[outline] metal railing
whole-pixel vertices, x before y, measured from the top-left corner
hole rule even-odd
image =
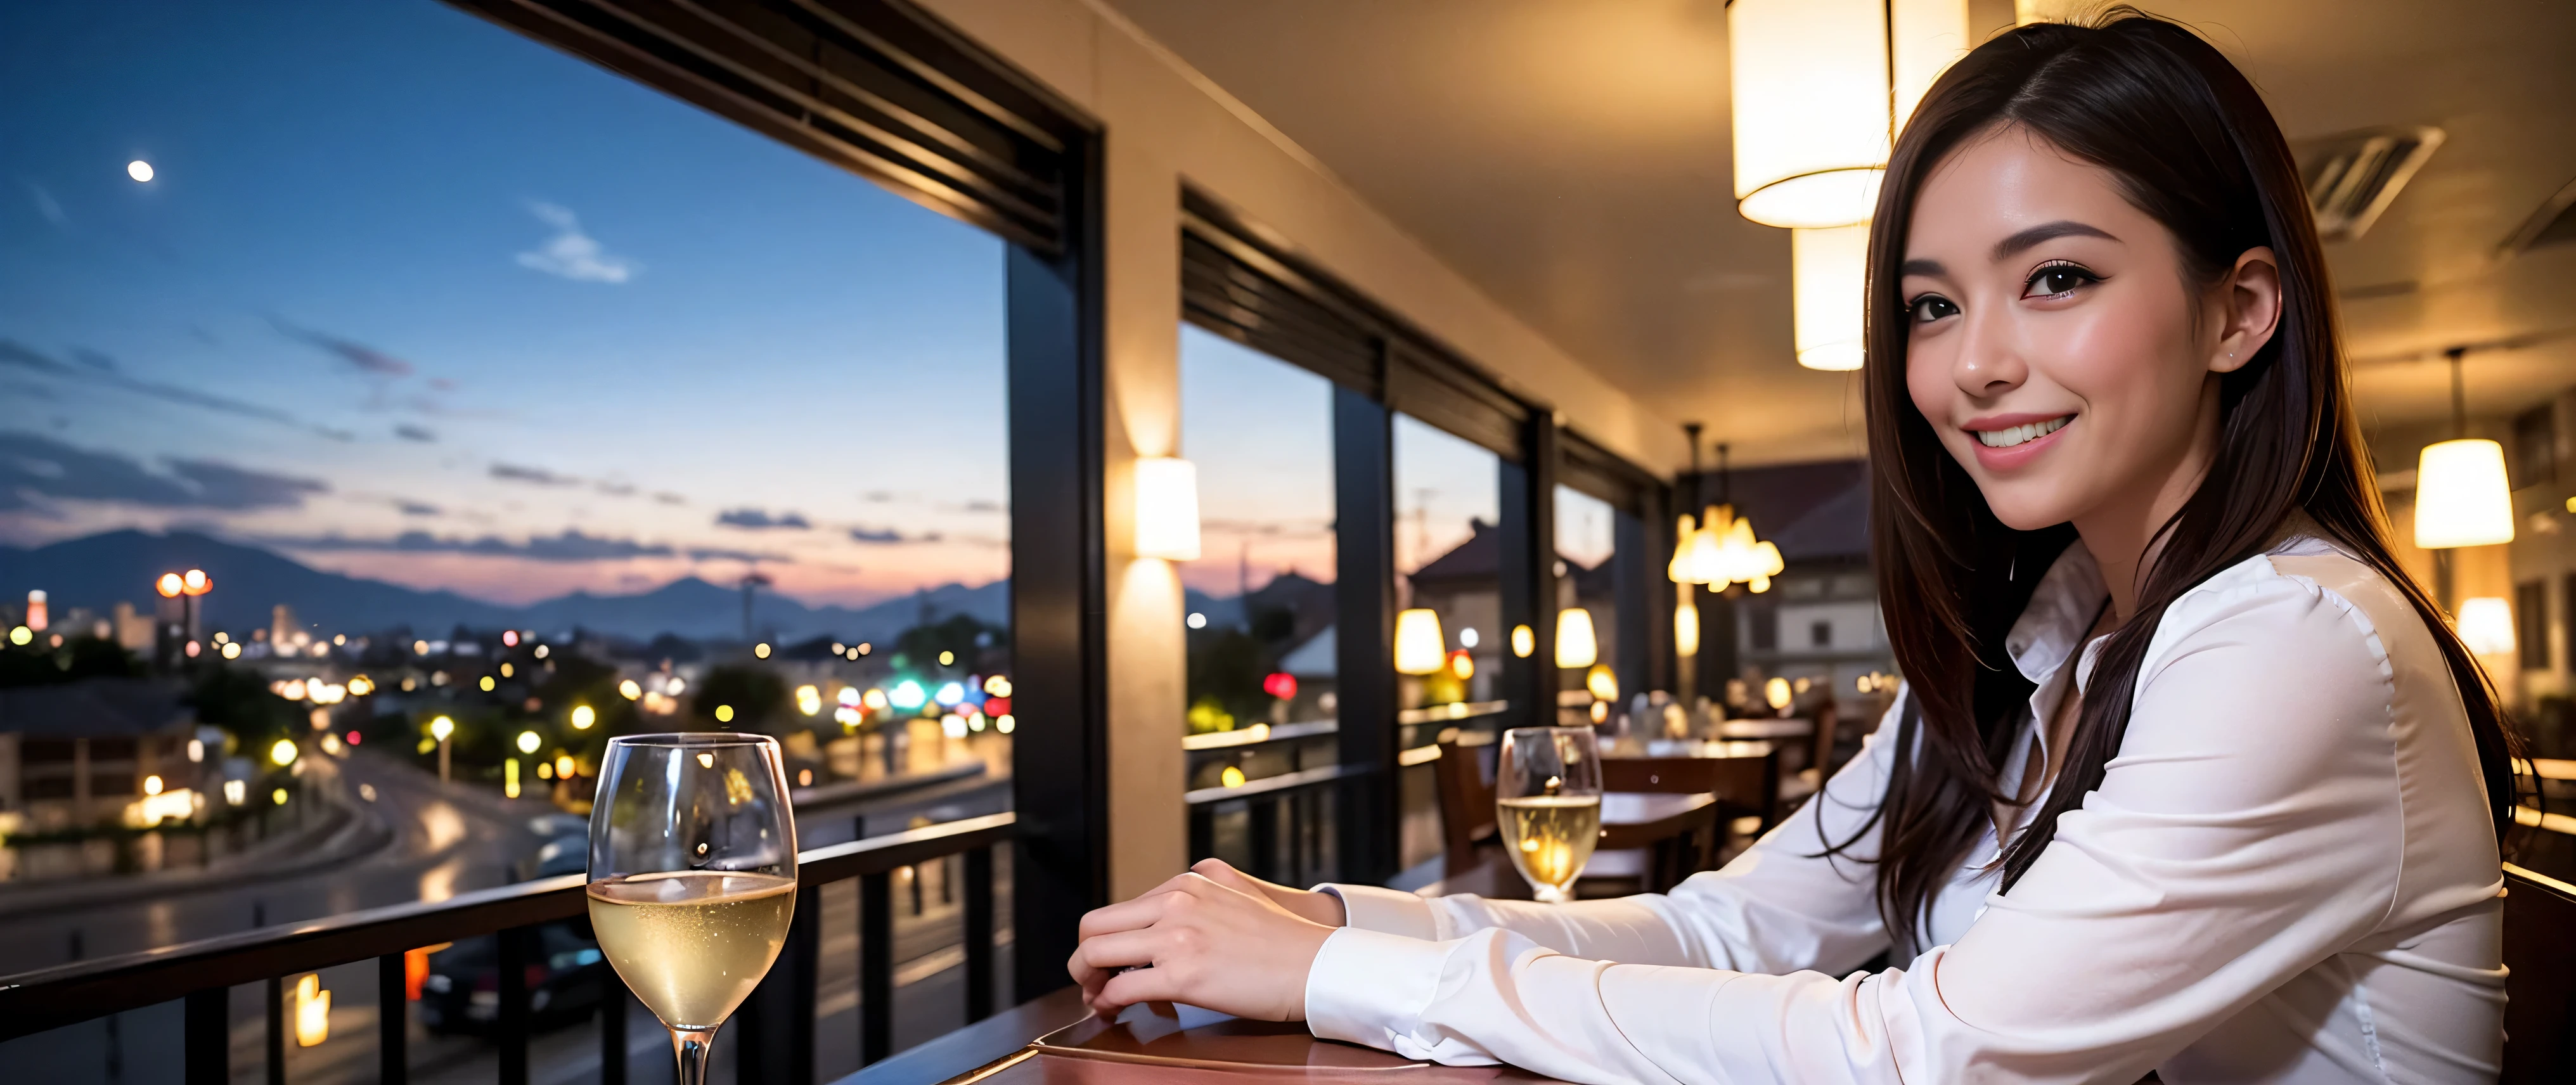
[[[1334,836],[1333,809],[1339,784],[1368,771],[1341,765],[1331,765],[1252,780],[1235,787],[1206,787],[1185,792],[1191,858],[1219,856],[1217,818],[1240,813],[1246,818],[1247,852],[1237,857],[1246,872],[1267,879],[1299,885],[1312,876],[1330,877],[1333,872],[1329,849]]]
[[[419,947],[497,934],[499,1082],[526,1085],[531,1015],[527,979],[538,924],[587,916],[584,876],[569,875],[464,894],[443,902],[396,905],[20,974],[0,984],[0,1041],[117,1013],[183,999],[183,1062],[188,1085],[226,1085],[229,1081],[231,987],[265,982],[268,1082],[284,1082],[284,977],[373,958],[378,962],[380,1082],[399,1085],[408,1077],[405,954]],[[891,1054],[894,999],[893,881],[896,870],[964,855],[965,1012],[970,1024],[994,1013],[994,850],[1016,834],[1016,815],[1000,813],[800,852],[797,908],[787,943],[768,976],[738,1012],[734,1041],[744,1081],[810,1083],[815,1079],[814,1044],[822,885],[858,879],[860,1061],[870,1064]],[[603,1085],[623,1085],[626,1063],[625,988],[613,979],[600,1019]]]

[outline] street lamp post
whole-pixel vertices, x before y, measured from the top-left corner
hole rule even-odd
[[[430,726],[431,735],[438,742],[439,764],[439,775],[442,785],[450,781],[450,741],[455,725],[450,717],[442,715],[433,720]]]
[[[191,569],[184,573],[168,572],[156,580],[156,591],[165,598],[176,598],[182,600],[183,610],[181,641],[192,644],[196,637],[195,616],[196,598],[211,592],[211,578],[201,569]]]

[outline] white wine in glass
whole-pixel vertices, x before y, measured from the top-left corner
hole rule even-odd
[[[1594,731],[1579,728],[1519,728],[1506,731],[1501,747],[1496,784],[1498,823],[1503,842],[1515,867],[1531,885],[1535,900],[1551,903],[1572,900],[1572,887],[1595,850],[1601,831],[1601,773]]]
[[[598,943],[621,978],[672,1033],[681,1085],[703,1085],[712,1036],[766,975],[787,939],[796,901],[796,838],[778,744],[767,736],[712,733],[627,736],[610,740],[591,823],[588,908]]]

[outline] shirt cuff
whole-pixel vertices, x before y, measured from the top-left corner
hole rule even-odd
[[[1316,890],[1337,895],[1344,904],[1347,927],[1429,941],[1438,939],[1437,925],[1430,902],[1410,892],[1364,885],[1323,884]]]
[[[1310,969],[1305,995],[1305,1019],[1313,1035],[1394,1051],[1399,1036],[1405,1036],[1436,993],[1447,957],[1454,946],[1351,926],[1338,929],[1326,940]]]

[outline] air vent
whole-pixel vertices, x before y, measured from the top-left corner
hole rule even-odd
[[[2544,203],[2504,246],[2507,255],[2547,245],[2576,241],[2576,181],[2572,181]]]
[[[2354,240],[2364,234],[2445,138],[2442,130],[2430,126],[2366,130],[2314,141],[2307,145],[2301,166],[2320,236],[2325,241]]]

